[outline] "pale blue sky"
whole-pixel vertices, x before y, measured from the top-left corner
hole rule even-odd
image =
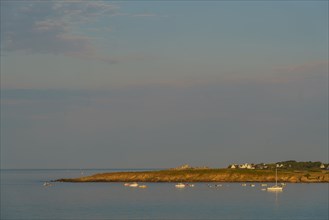
[[[230,163],[255,162],[272,162],[292,159],[297,160],[328,161],[328,1],[178,1],[112,1],[1,1],[1,168],[130,168],[173,167],[185,163],[197,166],[223,167]]]

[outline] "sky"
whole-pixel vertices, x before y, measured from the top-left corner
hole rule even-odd
[[[1,0],[1,169],[46,168],[164,168],[175,167],[187,163],[194,166],[225,167],[232,163],[247,163],[275,162],[288,160],[328,162],[328,1],[134,1],[87,1],[79,0],[15,1]]]

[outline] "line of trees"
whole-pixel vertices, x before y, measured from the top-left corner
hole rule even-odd
[[[294,160],[287,160],[289,161],[284,161],[271,164],[268,164],[268,167],[274,169],[276,166],[280,168],[281,169],[290,169],[299,170],[318,169],[328,169],[329,164],[326,164],[319,161],[314,162],[310,161],[306,162],[298,162]]]

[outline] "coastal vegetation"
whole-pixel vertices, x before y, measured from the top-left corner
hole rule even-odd
[[[290,160],[288,161],[279,162],[276,164],[282,164],[281,169],[294,170],[312,170],[325,169],[329,169],[329,164],[320,162],[321,161],[314,162],[310,161],[306,162],[298,162],[294,160]],[[275,165],[274,163],[273,166]]]
[[[298,162],[294,160],[287,160],[289,161],[285,161],[273,163],[269,163],[265,164],[266,163],[252,164],[254,163],[248,164],[249,163],[241,164],[231,164],[227,167],[229,168],[246,169],[273,169],[278,168],[284,170],[319,170],[328,169],[329,171],[329,164],[320,162],[321,161],[314,162],[310,161],[306,162]]]

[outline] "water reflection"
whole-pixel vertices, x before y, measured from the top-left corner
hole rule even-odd
[[[282,191],[273,191],[267,190],[267,192],[269,192],[271,194],[275,194],[275,204],[278,205],[279,205],[279,200],[278,199],[280,194],[284,192]]]

